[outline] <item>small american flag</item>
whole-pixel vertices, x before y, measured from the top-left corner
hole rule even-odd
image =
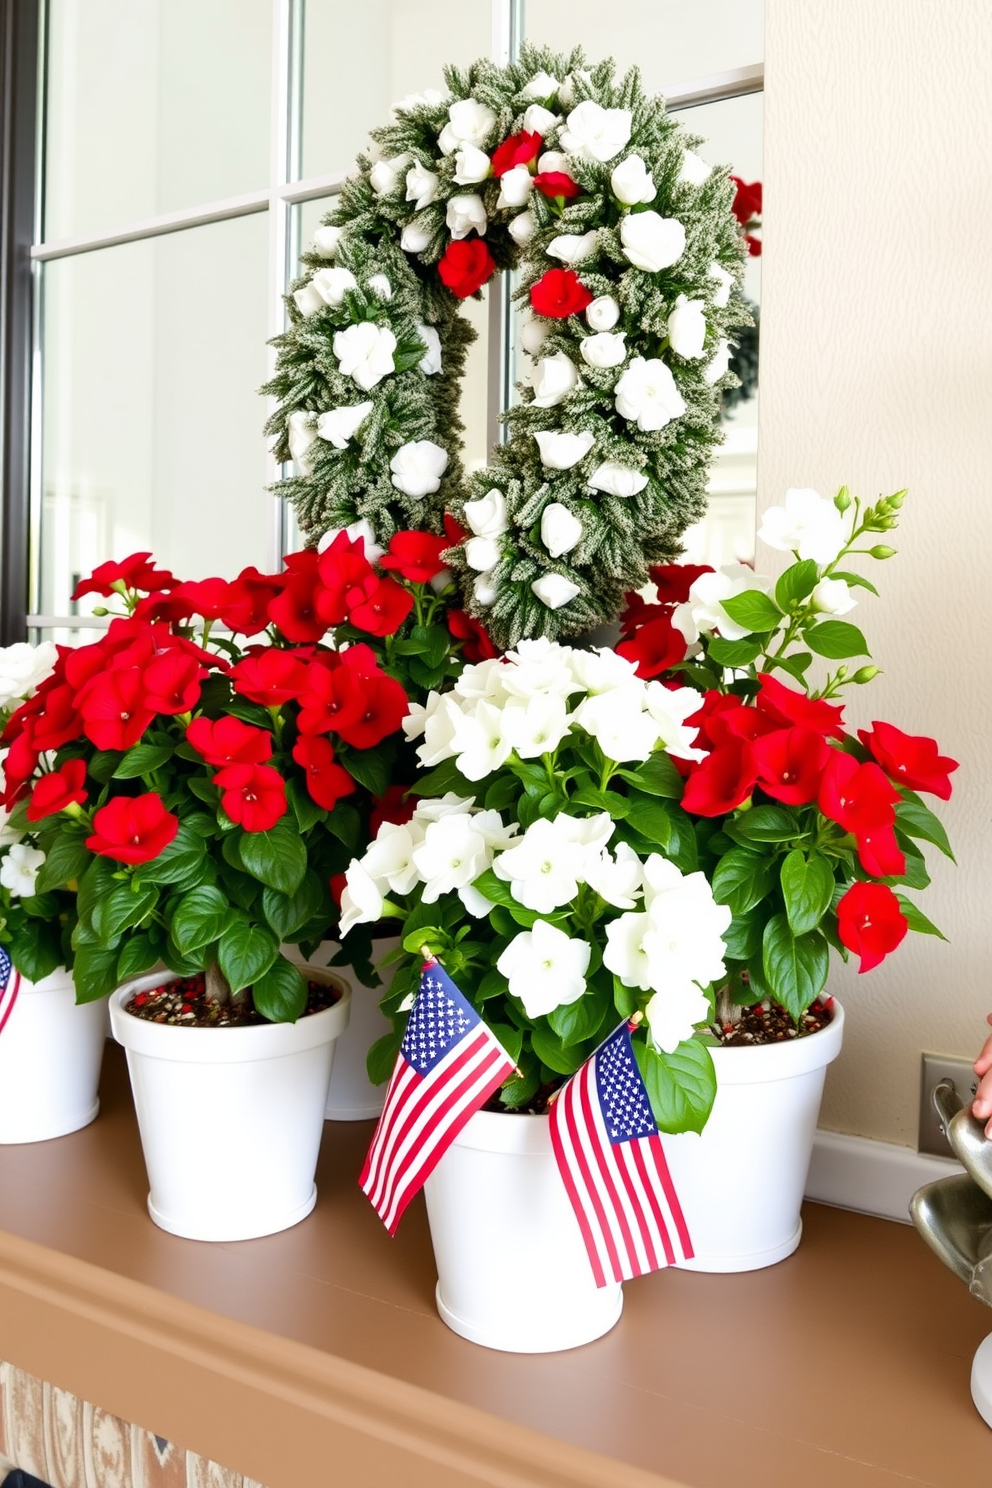
[[[582,1233],[598,1287],[644,1274],[693,1256],[691,1241],[668,1168],[658,1130],[632,1048],[629,1024],[622,1023],[564,1086],[550,1109],[550,1130],[556,1160]]]
[[[387,1091],[384,1105],[359,1182],[390,1234],[394,1234],[405,1209],[466,1123],[514,1069],[514,1063],[441,966],[434,960],[426,964]]]
[[[16,1002],[20,987],[20,974],[13,966],[7,953],[0,946],[0,1033],[2,1033]]]

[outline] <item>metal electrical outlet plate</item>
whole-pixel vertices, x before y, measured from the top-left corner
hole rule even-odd
[[[966,1058],[925,1053],[922,1055],[918,1147],[919,1152],[945,1157],[954,1157],[953,1152],[943,1131],[932,1100],[932,1093],[936,1085],[945,1079],[951,1080],[963,1103],[967,1104],[977,1088],[977,1079],[970,1061]]]

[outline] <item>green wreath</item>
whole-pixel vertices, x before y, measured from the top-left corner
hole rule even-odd
[[[617,614],[624,591],[642,587],[648,565],[678,555],[682,533],[704,510],[707,472],[719,434],[720,390],[736,381],[728,369],[730,332],[750,319],[740,289],[744,253],[729,178],[693,153],[700,141],[668,116],[661,98],[644,94],[636,69],[617,81],[611,60],[589,69],[580,50],[567,58],[526,46],[518,62],[501,68],[487,61],[445,72],[450,95],[426,94],[399,103],[327,215],[288,299],[291,327],[278,339],[277,373],[266,389],[280,404],[268,427],[279,459],[296,461],[297,472],[277,487],[294,505],[308,542],[365,518],[380,543],[407,527],[441,533],[449,512],[464,530],[447,555],[464,604],[505,648],[523,636],[576,634]],[[472,332],[458,304],[507,268],[519,274],[515,297],[532,307],[522,340],[535,365],[522,403],[503,414],[510,433],[486,469],[465,479],[457,398]]]

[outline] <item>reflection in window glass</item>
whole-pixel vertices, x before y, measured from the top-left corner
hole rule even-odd
[[[124,223],[266,187],[268,179],[272,25],[272,0],[84,0],[49,0],[46,108],[45,238],[52,240],[110,229]]]
[[[264,409],[257,390],[265,378],[267,218],[265,213],[159,238],[55,261],[45,266],[43,284],[43,386],[39,577],[34,612],[67,616],[77,612],[69,597],[77,579],[102,561],[147,548],[184,578],[236,573],[244,564],[265,562]],[[88,614],[94,601],[88,596],[77,611]]]

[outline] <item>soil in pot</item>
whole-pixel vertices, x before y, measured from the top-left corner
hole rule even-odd
[[[125,1012],[149,1022],[198,1028],[255,1026],[267,1022],[255,1009],[249,997],[242,1002],[219,1003],[206,997],[204,973],[199,973],[191,977],[179,978],[151,990],[138,992],[124,1008]],[[325,1010],[339,1001],[342,992],[336,985],[309,980],[307,984],[309,998],[301,1018]]]
[[[833,999],[823,1002],[816,1001],[802,1016],[797,1026],[789,1013],[775,1005],[763,1003],[742,1009],[740,1020],[735,1023],[712,1027],[711,1031],[718,1037],[722,1047],[743,1047],[784,1042],[816,1033],[829,1025],[833,1017]]]

